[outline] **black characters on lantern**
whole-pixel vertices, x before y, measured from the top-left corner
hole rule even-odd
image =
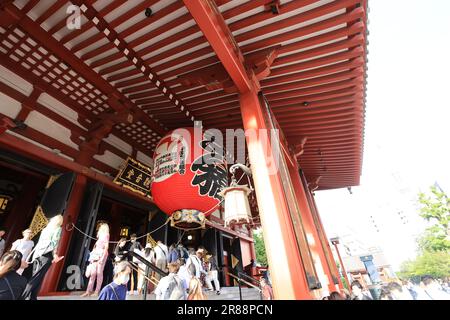
[[[227,168],[224,162],[222,152],[216,152],[216,149],[221,147],[214,143],[214,136],[209,140],[202,140],[201,145],[202,149],[206,151],[192,163],[191,169],[195,174],[192,180],[192,185],[197,185],[199,188],[200,195],[207,195],[221,200],[221,196],[218,194],[223,188],[227,187]]]

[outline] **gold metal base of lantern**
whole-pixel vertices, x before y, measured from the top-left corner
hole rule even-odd
[[[191,209],[181,209],[183,210],[178,210],[172,213],[170,217],[170,226],[183,230],[204,229],[206,220],[204,213],[200,211]]]

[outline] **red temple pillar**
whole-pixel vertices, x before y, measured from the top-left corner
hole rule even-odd
[[[296,160],[290,161],[287,162],[291,179],[293,184],[302,220],[307,234],[308,242],[316,266],[316,272],[322,272],[327,279],[328,289],[330,293],[336,290],[331,271],[328,264],[325,254],[325,248],[323,247],[319,232],[314,220],[305,191],[299,172],[299,168]],[[322,288],[324,288],[324,283],[322,283]]]
[[[67,231],[66,226],[77,221],[86,186],[87,182],[87,177],[84,175],[78,174],[76,178],[64,216],[62,233],[57,252],[59,256],[67,256],[71,238],[74,231],[75,230]],[[63,260],[55,264],[53,264],[49,270],[45,278],[41,288],[40,294],[44,295],[56,291],[60,277],[63,271],[64,262]]]
[[[317,225],[319,233],[322,233],[324,240],[325,238],[325,243],[326,243],[324,248],[331,259],[330,264],[331,262],[331,266],[334,270],[334,273],[338,275],[339,276],[339,272],[332,253],[331,247],[320,217],[314,197],[309,189],[307,190],[306,190],[311,200],[311,209],[312,214],[316,217]],[[344,288],[341,280],[338,276],[338,285],[341,290]]]
[[[269,132],[265,123],[265,116],[257,94],[257,90],[253,87],[251,91],[240,94],[240,100],[241,112],[246,135],[248,150],[255,187],[263,232],[275,299],[312,299],[309,290],[292,222],[285,200],[284,192],[279,172],[270,172],[269,162],[275,160],[271,148],[266,145],[263,140],[269,141]],[[249,132],[256,132],[256,135],[249,135]]]

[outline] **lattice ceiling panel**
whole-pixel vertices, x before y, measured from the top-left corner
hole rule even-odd
[[[14,29],[2,30],[2,38],[0,46],[0,51],[25,68],[78,103],[96,116],[111,109],[107,103],[107,96],[103,94],[90,83],[66,65],[63,61],[59,59],[30,37],[25,34],[19,27]]]

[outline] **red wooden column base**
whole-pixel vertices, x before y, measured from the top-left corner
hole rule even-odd
[[[79,213],[87,182],[87,177],[78,173],[76,178],[64,216],[63,227],[62,233],[58,249],[58,256],[65,256],[67,255],[72,235],[75,230],[68,231],[66,228],[67,224],[76,223]],[[40,294],[44,295],[57,290],[58,283],[63,271],[64,259],[59,262],[52,265],[47,274],[41,287]]]

